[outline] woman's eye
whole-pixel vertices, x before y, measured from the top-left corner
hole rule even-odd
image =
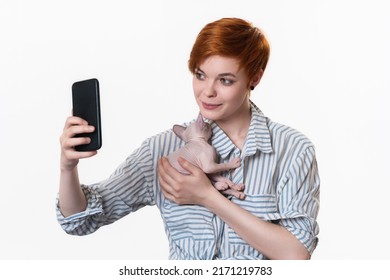
[[[223,78],[220,79],[220,80],[223,85],[229,86],[233,84],[234,82],[234,81],[229,79]]]
[[[203,73],[199,72],[196,72],[195,75],[198,80],[204,80],[205,77]]]

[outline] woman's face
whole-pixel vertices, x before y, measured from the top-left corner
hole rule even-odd
[[[245,116],[247,116],[250,109],[249,96],[249,91],[247,87],[247,77],[244,69],[239,69],[238,59],[219,56],[211,56],[204,61],[195,71],[193,79],[193,87],[195,98],[201,113],[206,118],[218,122],[225,122]]]

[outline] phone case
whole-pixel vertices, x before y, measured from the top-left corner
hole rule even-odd
[[[100,100],[99,83],[97,79],[93,78],[93,79],[75,82],[72,86],[73,115],[81,118],[87,121],[89,124],[94,126],[95,128],[94,132],[86,134],[79,134],[75,137],[90,137],[91,141],[89,144],[76,146],[75,149],[78,151],[94,151],[100,149],[102,145],[101,117],[100,108]]]

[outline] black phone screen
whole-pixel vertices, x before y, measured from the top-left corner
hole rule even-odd
[[[100,106],[100,100],[99,83],[96,78],[87,80],[75,82],[72,86],[72,95],[73,111],[73,115],[81,118],[87,121],[89,125],[95,126],[94,132],[86,134],[79,134],[75,137],[90,137],[91,141],[89,144],[76,146],[75,149],[78,151],[92,151],[100,149],[102,145],[101,125]]]

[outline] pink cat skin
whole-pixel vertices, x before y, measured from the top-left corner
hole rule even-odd
[[[215,148],[209,144],[209,140],[212,134],[211,125],[204,121],[202,115],[199,113],[197,120],[186,127],[178,125],[173,125],[173,130],[176,135],[185,142],[184,146],[176,151],[168,155],[168,159],[171,165],[184,175],[189,173],[181,167],[177,160],[180,156],[203,170],[208,176],[216,189],[227,195],[233,195],[240,199],[244,199],[245,195],[242,191],[244,187],[243,183],[237,185],[228,179],[220,175],[221,172],[236,168],[240,166],[241,162],[240,158],[236,158],[227,163],[216,163],[216,158],[217,156]]]

